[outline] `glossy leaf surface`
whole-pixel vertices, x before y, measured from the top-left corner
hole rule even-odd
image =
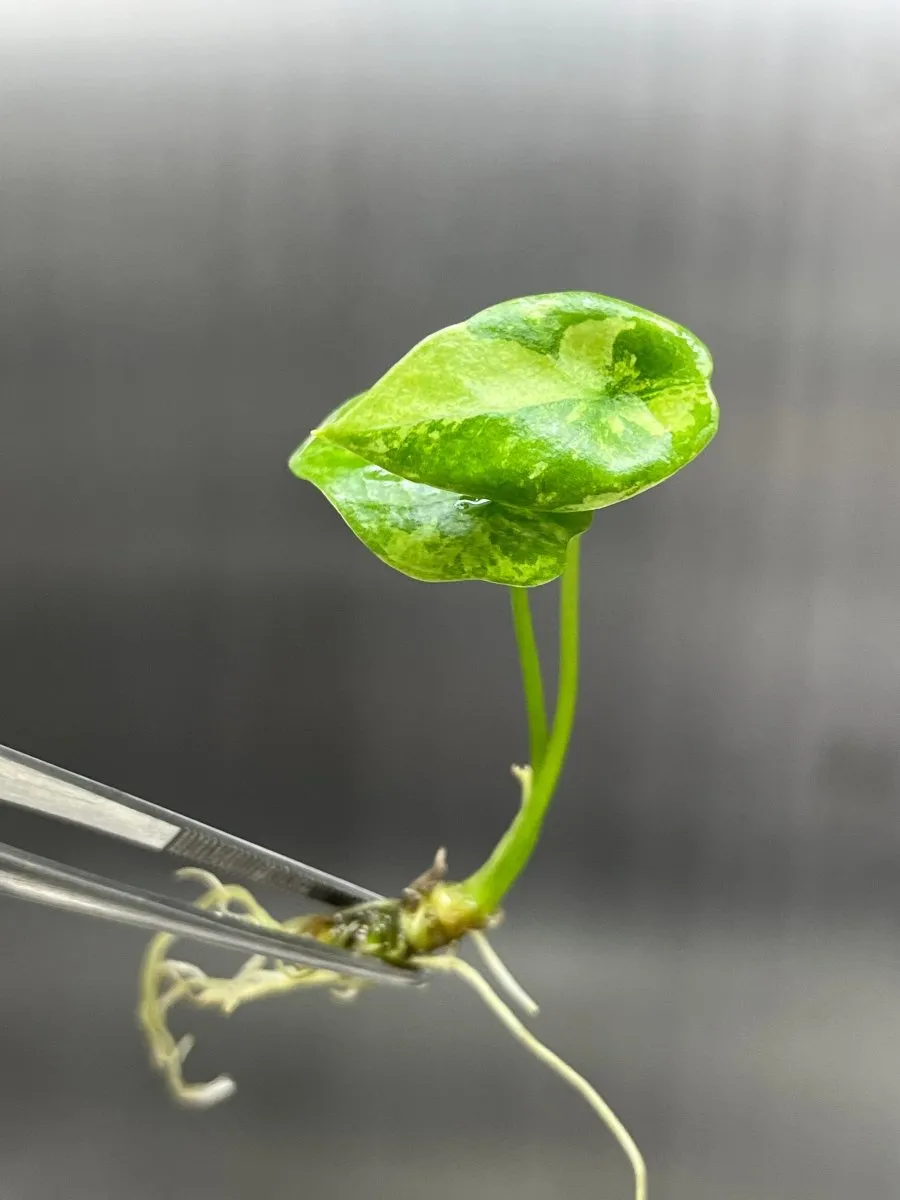
[[[704,448],[717,431],[718,409],[709,384],[713,364],[706,348],[689,332],[666,319],[619,301],[589,293],[562,293],[505,302],[425,338],[368,390],[334,412],[292,458],[292,470],[320,487],[370,549],[404,573],[433,580],[475,578],[531,586],[559,574],[567,539],[587,525],[559,520],[565,514],[585,514],[643,491],[678,471]]]
[[[569,538],[590,526],[591,513],[532,513],[513,510],[490,500],[469,500],[456,493],[402,479],[327,441],[313,437],[291,461],[295,473],[316,485],[370,550],[389,565],[414,578],[428,582],[478,580],[516,586],[533,586],[551,581],[562,572]]]

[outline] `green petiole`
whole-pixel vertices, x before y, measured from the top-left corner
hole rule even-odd
[[[527,588],[511,587],[510,591],[511,607],[519,655],[528,722],[531,767],[536,771],[544,758],[547,740],[547,723],[542,674],[538,648],[535,636]]]
[[[542,754],[535,756],[535,746],[542,747],[535,739],[536,712],[543,713],[543,697],[537,649],[529,614],[526,626],[513,601],[531,736],[533,761],[530,774],[520,773],[523,792],[521,808],[509,828],[483,866],[458,887],[474,901],[479,911],[486,915],[494,912],[529,860],[537,844],[545,815],[554,795],[564,764],[574,722],[577,701],[579,634],[579,537],[574,537],[569,543],[561,581],[559,669],[557,700],[552,728]]]

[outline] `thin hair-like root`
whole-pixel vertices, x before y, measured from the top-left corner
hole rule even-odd
[[[352,999],[368,985],[332,971],[293,966],[258,955],[249,958],[231,979],[212,978],[194,965],[167,957],[175,938],[168,934],[159,934],[148,945],[142,972],[139,1018],[149,1045],[151,1060],[166,1080],[170,1093],[183,1104],[200,1108],[215,1105],[234,1093],[234,1082],[225,1074],[201,1085],[183,1080],[183,1064],[194,1043],[189,1035],[176,1040],[168,1028],[168,1012],[179,1000],[200,1008],[215,1008],[227,1016],[249,1001],[307,987],[326,987],[337,999]],[[630,1161],[635,1177],[634,1200],[647,1200],[647,1173],[643,1157],[627,1130],[603,1098],[581,1075],[538,1040],[514,1013],[480,971],[451,951],[442,954],[420,956],[409,961],[426,971],[441,971],[460,975],[526,1050],[578,1091],[611,1132]],[[202,882],[206,889],[196,902],[199,907],[219,912],[237,912],[250,922],[273,928],[287,928],[268,913],[244,887],[224,884],[208,872],[190,868],[179,872],[180,877]],[[526,994],[481,932],[471,931],[477,950],[500,988],[530,1016],[538,1011],[536,1003]]]
[[[459,975],[476,993],[511,1033],[530,1053],[578,1091],[611,1132],[628,1158],[634,1173],[635,1185],[634,1200],[647,1200],[647,1170],[643,1157],[628,1131],[610,1107],[589,1082],[532,1034],[479,971],[461,958],[447,954],[414,959],[413,964],[428,970],[438,970]]]
[[[486,967],[494,977],[501,990],[521,1008],[530,1017],[538,1015],[540,1007],[524,989],[494,949],[486,936],[478,930],[472,930],[470,935]]]
[[[188,1107],[206,1108],[231,1097],[236,1087],[230,1076],[220,1075],[207,1083],[189,1083],[183,1077],[183,1064],[195,1041],[190,1034],[176,1040],[168,1026],[168,1012],[177,1002],[186,1002],[198,1008],[213,1008],[228,1016],[246,1002],[303,988],[318,987],[329,988],[336,997],[346,1000],[355,996],[366,984],[329,970],[292,966],[276,960],[270,965],[264,956],[256,955],[247,960],[231,979],[210,977],[195,965],[166,957],[176,938],[169,934],[156,934],[146,950],[142,969],[138,1018],[148,1043],[152,1064],[162,1073],[172,1097]],[[222,884],[214,875],[199,869],[187,868],[178,872],[179,877],[201,882],[207,890],[195,902],[198,907],[222,913],[235,912],[252,923],[272,928],[284,928],[243,886]]]

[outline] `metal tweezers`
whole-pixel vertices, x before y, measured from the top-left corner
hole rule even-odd
[[[380,900],[379,894],[143,800],[0,745],[0,801],[156,851],[172,854],[193,864],[297,894],[336,908]],[[104,878],[0,843],[0,893],[158,932],[165,932],[252,955],[258,954],[305,967],[325,969],[376,983],[411,984],[422,982],[419,970],[391,966],[380,960],[320,943],[311,938],[263,928],[235,916],[201,910],[186,902]]]

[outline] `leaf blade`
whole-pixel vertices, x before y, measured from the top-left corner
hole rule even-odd
[[[517,508],[550,512],[590,510],[612,504],[667,479],[699,454],[716,432],[719,410],[709,384],[713,360],[699,339],[671,321],[623,302],[588,293],[562,293],[509,301],[432,335],[417,345],[368,391],[336,411],[320,428],[319,435],[404,479],[465,495],[483,496]]]
[[[515,511],[490,500],[475,500],[403,479],[322,438],[313,436],[290,458],[292,473],[318,487],[360,540],[384,562],[407,575],[424,582],[453,582],[475,580],[521,587],[537,586],[556,578],[563,569],[568,541],[589,527],[591,514],[546,514]]]

